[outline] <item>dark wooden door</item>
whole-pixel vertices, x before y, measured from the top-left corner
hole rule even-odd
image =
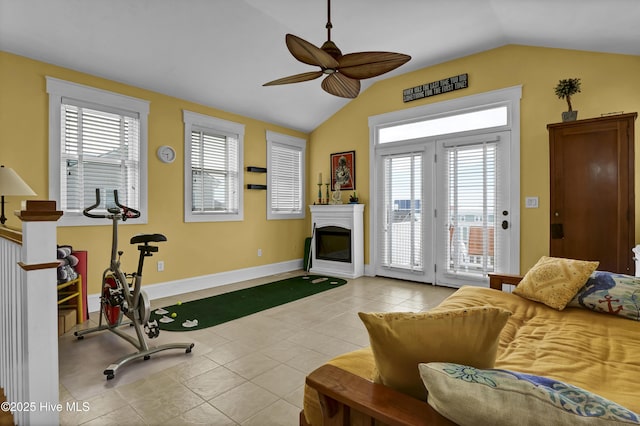
[[[597,260],[601,263],[597,269],[633,275],[635,271],[632,250],[635,244],[634,157],[634,123],[637,113],[612,116],[548,125],[550,141],[550,178],[551,182],[550,201],[550,221],[551,225],[550,256],[589,260]]]

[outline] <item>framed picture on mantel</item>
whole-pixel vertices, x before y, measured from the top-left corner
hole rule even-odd
[[[343,152],[330,154],[331,168],[331,190],[336,191],[336,183],[338,183],[341,191],[350,190],[356,190],[355,175],[355,151]]]

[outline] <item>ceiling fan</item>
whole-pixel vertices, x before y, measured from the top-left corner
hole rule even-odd
[[[327,0],[328,8],[328,21],[326,25],[328,35],[328,39],[320,48],[292,34],[286,34],[286,44],[290,52],[298,60],[309,65],[320,66],[320,70],[298,74],[268,82],[262,86],[287,84],[308,81],[326,75],[320,86],[327,92],[338,97],[355,98],[360,92],[360,80],[374,77],[391,71],[409,61],[411,57],[407,55],[398,53],[377,51],[352,53],[344,55],[331,39],[331,13],[330,0]]]

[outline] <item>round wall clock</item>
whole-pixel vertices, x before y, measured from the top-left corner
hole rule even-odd
[[[175,160],[176,156],[176,152],[175,151],[171,146],[165,146],[167,145],[163,146],[160,146],[157,151],[157,155],[160,160],[165,163],[171,163]]]

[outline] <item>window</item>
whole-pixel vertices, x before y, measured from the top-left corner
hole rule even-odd
[[[64,226],[97,225],[96,221],[82,216],[83,209],[95,203],[95,190],[101,189],[101,209],[113,204],[114,190],[118,191],[119,202],[141,211],[141,218],[134,223],[147,223],[147,119],[149,106],[147,101],[47,77],[47,91],[49,95],[50,148],[49,173],[49,197],[56,200],[64,214],[59,223]]]
[[[239,221],[243,219],[243,155],[244,125],[184,110],[185,134],[185,222]]]
[[[305,140],[273,132],[267,130],[267,219],[297,219],[305,217],[305,190],[304,180],[305,172],[306,144]]]
[[[483,109],[476,111],[460,113],[441,117],[421,119],[412,123],[397,125],[380,129],[378,143],[387,143],[399,141],[461,132],[503,126],[507,125],[508,110],[506,106],[500,106],[498,107]]]

